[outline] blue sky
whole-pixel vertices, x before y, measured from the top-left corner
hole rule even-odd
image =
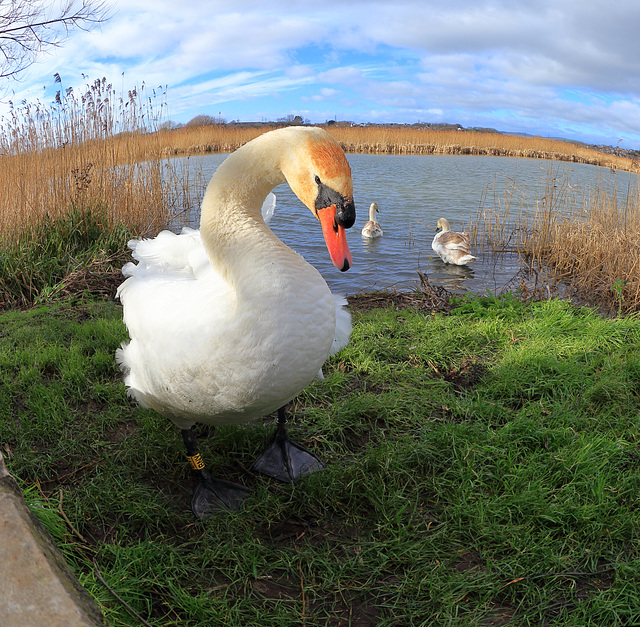
[[[125,92],[135,86],[167,87],[167,118],[184,123],[200,114],[220,116],[226,120],[265,121],[296,114],[317,124],[334,118],[356,122],[444,122],[555,137],[640,149],[640,2],[633,0],[347,0],[302,1],[298,0],[227,1],[207,0],[108,0],[113,16],[96,31],[74,31],[62,47],[50,51],[14,84],[0,102],[0,113],[6,113],[8,100],[50,101],[55,91],[53,73],[61,74],[63,87],[81,88],[88,81],[103,77]]]

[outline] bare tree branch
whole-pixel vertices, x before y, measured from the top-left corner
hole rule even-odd
[[[68,0],[62,5],[54,0],[0,0],[0,79],[18,78],[19,74],[35,63],[38,57],[48,49],[60,46],[69,35],[72,29],[88,30],[94,26],[105,21],[109,16],[105,0]]]

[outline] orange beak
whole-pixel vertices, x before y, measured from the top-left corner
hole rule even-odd
[[[318,217],[321,223],[323,233],[325,240],[332,262],[339,270],[344,272],[350,268],[352,264],[352,257],[347,243],[346,234],[346,230],[341,226],[337,224],[335,218],[336,208],[335,204],[317,211]]]

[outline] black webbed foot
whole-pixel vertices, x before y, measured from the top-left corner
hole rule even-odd
[[[191,428],[182,430],[183,439],[191,466],[198,474],[199,481],[191,501],[191,508],[197,518],[202,520],[217,512],[237,511],[241,509],[243,502],[251,492],[247,487],[223,479],[213,478],[206,469],[197,448],[197,443]]]
[[[320,459],[313,453],[301,445],[291,440],[286,429],[287,420],[283,408],[278,411],[278,427],[273,441],[258,458],[252,466],[252,470],[286,483],[292,482],[310,473],[324,468]]]
[[[225,480],[213,478],[205,470],[201,470],[200,480],[192,498],[191,504],[192,510],[197,518],[202,520],[217,512],[237,511],[241,509],[243,502],[250,494],[251,490],[239,484]]]

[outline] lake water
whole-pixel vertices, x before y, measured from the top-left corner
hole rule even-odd
[[[431,245],[438,217],[447,217],[453,230],[461,230],[482,212],[491,213],[513,225],[521,214],[531,214],[543,203],[561,199],[563,204],[580,206],[585,194],[618,190],[618,197],[623,198],[629,185],[637,186],[637,176],[586,165],[543,160],[447,155],[378,155],[348,154],[352,171],[357,218],[354,227],[347,232],[354,266],[343,274],[331,264],[318,223],[285,184],[275,188],[277,207],[270,226],[283,241],[303,256],[319,270],[334,292],[346,294],[385,288],[412,289],[419,281],[418,270],[427,274],[430,282],[456,292],[500,292],[518,287],[521,267],[518,255],[514,253],[495,255],[478,247],[473,251],[479,260],[467,267],[446,265],[432,252]],[[214,154],[181,159],[201,198],[204,186],[226,155]],[[384,231],[384,236],[372,241],[361,238],[360,232],[368,217],[369,204],[376,201],[379,208],[378,219]],[[191,225],[197,227],[199,219],[197,214],[191,218]]]

